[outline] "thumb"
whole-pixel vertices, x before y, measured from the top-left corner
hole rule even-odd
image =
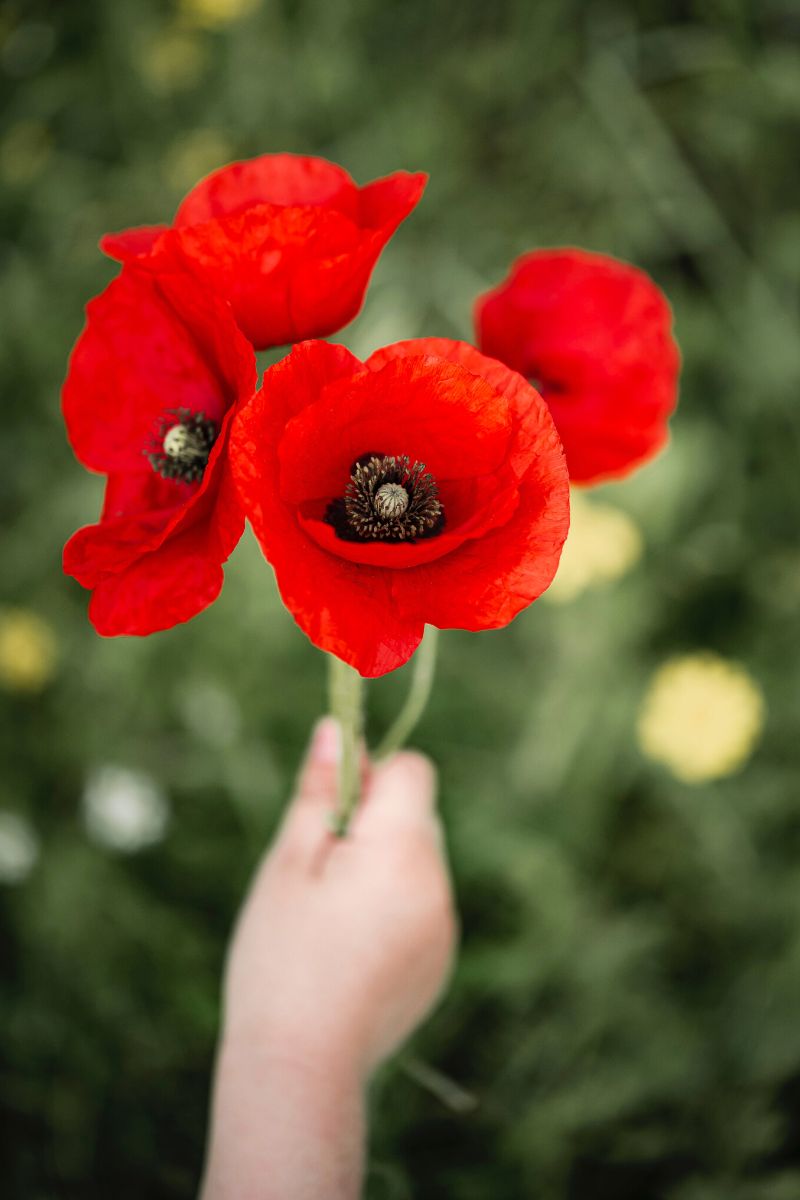
[[[296,782],[292,798],[285,812],[276,843],[282,853],[296,853],[299,847],[304,847],[303,853],[329,839],[328,816],[334,811],[338,788],[338,770],[340,757],[341,733],[339,722],[327,715],[315,724]]]
[[[341,731],[338,721],[330,716],[324,716],[314,727],[302,766],[299,772],[291,808],[313,808],[326,809],[335,803],[337,788],[338,768],[341,751]]]

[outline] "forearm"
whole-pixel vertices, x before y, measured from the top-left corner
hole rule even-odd
[[[339,739],[335,724],[327,719],[317,727],[298,787],[273,848],[259,868],[237,924],[225,974],[223,1030],[215,1075],[207,1163],[199,1200],[359,1200],[364,1172],[365,1142],[364,1091],[371,1071],[397,1049],[430,1009],[447,976],[455,939],[455,920],[440,831],[433,811],[435,778],[428,761],[407,752],[369,769],[364,799],[352,837],[332,840],[326,826],[337,797]]]
[[[215,1075],[208,1160],[199,1200],[358,1200],[363,1174],[365,1129],[363,1085],[345,1056],[322,1058],[300,1050],[287,1054],[276,1048],[222,1045]]]

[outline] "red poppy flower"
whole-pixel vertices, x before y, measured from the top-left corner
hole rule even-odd
[[[262,388],[233,421],[230,454],[243,503],[267,558],[273,565],[284,602],[312,641],[372,677],[403,665],[419,644],[425,624],[478,630],[503,626],[544,591],[554,576],[568,526],[568,477],[561,444],[546,405],[525,379],[465,344],[442,339],[423,339],[395,344],[373,354],[364,365],[340,345],[305,341],[266,373]]]
[[[88,468],[109,475],[100,523],[78,530],[64,548],[64,570],[93,592],[88,615],[101,635],[148,634],[188,619],[214,601],[223,583],[222,565],[240,538],[244,520],[232,480],[226,451],[230,425],[237,403],[251,398],[256,382],[255,354],[237,327],[228,305],[199,291],[191,277],[157,276],[128,268],[87,306],[87,324],[73,351],[62,399],[68,434],[77,458]]]
[[[239,325],[257,349],[333,333],[352,320],[361,307],[368,281],[382,248],[420,199],[428,176],[398,172],[359,188],[344,169],[323,159],[275,153],[225,166],[204,179],[186,196],[177,211],[173,227],[160,226],[142,227],[103,237],[100,247],[113,258],[163,268],[164,261],[179,260],[231,303]]]
[[[547,401],[563,442],[573,482],[590,483],[625,474],[654,455],[667,439],[667,420],[676,405],[680,356],[671,332],[671,311],[663,294],[644,272],[612,258],[575,249],[533,252],[516,260],[506,281],[478,299],[476,307],[477,340],[480,348],[531,379]]]

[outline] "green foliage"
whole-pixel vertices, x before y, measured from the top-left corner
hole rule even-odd
[[[186,1200],[197,1188],[224,942],[247,878],[280,813],[309,724],[325,702],[323,660],[292,626],[250,536],[232,559],[222,600],[189,625],[144,641],[100,641],[85,622],[85,593],[60,575],[60,547],[75,527],[95,519],[102,485],[76,467],[63,437],[57,393],[84,304],[115,272],[94,248],[100,232],[164,219],[199,175],[228,158],[284,149],[328,155],[363,181],[402,166],[431,172],[427,196],[384,254],[362,315],[342,337],[358,353],[419,333],[469,337],[471,300],[532,245],[579,243],[644,265],[671,296],[685,361],[682,403],[670,450],[636,479],[602,491],[642,526],[645,554],[629,575],[558,606],[540,602],[502,633],[442,636],[440,677],[418,743],[437,758],[463,924],[462,956],[452,991],[413,1051],[477,1098],[470,1111],[452,1112],[400,1062],[389,1066],[374,1087],[371,1199],[792,1200],[800,1194],[800,825],[798,821],[798,414],[800,363],[797,322],[800,65],[796,9],[788,1],[715,3],[404,0],[266,0],[235,21],[197,19],[215,6],[154,0],[13,0],[0,11],[0,73],[4,98],[0,147],[0,338],[4,421],[0,452],[2,599],[50,621],[59,639],[56,675],[41,691],[0,690],[1,804],[28,819],[41,840],[41,858],[18,887],[0,885],[3,1196]],[[700,788],[683,785],[641,757],[634,717],[651,672],[671,653],[707,648],[744,662],[765,692],[769,718],[761,746],[741,774]],[[136,854],[118,854],[87,837],[80,810],[87,773],[108,763],[147,773],[168,793],[173,816],[165,840]],[[371,688],[371,724],[379,734],[405,682],[403,671]]]

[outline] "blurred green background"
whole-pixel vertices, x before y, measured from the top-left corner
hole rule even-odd
[[[250,534],[232,558],[222,599],[192,623],[146,640],[99,640],[85,619],[86,595],[59,571],[62,542],[97,514],[103,484],[75,464],[61,430],[59,388],[85,303],[116,271],[95,249],[101,232],[169,218],[185,189],[224,160],[282,149],[326,155],[364,181],[401,167],[431,172],[426,197],[383,254],[363,314],[341,337],[357,353],[419,333],[469,337],[472,298],[501,278],[514,255],[537,245],[573,243],[623,256],[647,268],[671,297],[686,366],[671,448],[632,480],[583,496],[563,572],[545,599],[500,633],[444,635],[436,694],[415,741],[437,758],[463,928],[463,949],[453,989],[406,1059],[386,1068],[374,1089],[369,1199],[794,1200],[800,1196],[800,635],[798,279],[800,275],[800,12],[793,0],[579,3],[575,0],[249,0],[17,0],[0,7],[2,346],[0,689],[1,1192],[9,1200],[192,1198],[198,1182],[224,943],[251,868],[277,823],[309,725],[324,704],[324,662],[286,615]],[[382,730],[408,679],[402,671],[371,688],[370,729]]]

